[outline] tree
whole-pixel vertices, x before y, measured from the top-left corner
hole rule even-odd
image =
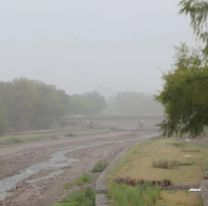
[[[106,108],[106,104],[105,97],[96,92],[92,92],[90,93],[86,93],[82,95],[78,95],[78,94],[70,96],[70,107],[69,105],[70,113],[73,114],[85,114],[83,115],[92,114],[97,114],[101,112]]]
[[[3,109],[1,107],[0,110],[0,135],[2,135],[4,133],[8,126],[8,121],[5,113]]]
[[[190,49],[183,44],[177,51],[175,66],[174,70],[164,75],[165,84],[162,92],[155,98],[163,105],[165,109],[165,119],[160,125],[164,135],[171,136],[176,135],[180,135],[188,134],[194,137],[203,133],[208,125],[208,63],[206,59],[207,58],[203,58],[203,54],[199,52],[195,51],[190,51]]]
[[[204,43],[204,54],[207,55],[208,55],[208,21],[208,1],[206,0],[181,0],[179,5],[180,7],[180,12],[189,16],[190,16],[191,22],[194,32],[199,39]]]
[[[58,124],[63,117],[68,114],[69,106],[69,96],[62,90],[57,89],[55,86],[44,84],[43,82],[22,78],[20,79],[16,79],[11,82],[0,82],[0,104],[3,110],[6,113],[10,127],[15,128],[47,128],[53,124]]]

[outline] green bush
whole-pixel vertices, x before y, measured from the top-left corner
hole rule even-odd
[[[67,198],[61,202],[54,205],[55,206],[95,206],[95,193],[91,188],[87,188],[83,190],[82,191],[73,193],[69,198]]]
[[[94,173],[98,172],[102,172],[104,169],[105,171],[105,169],[107,166],[107,162],[103,160],[98,162],[97,162],[92,171],[92,172],[96,172]]]
[[[86,174],[84,174],[75,180],[75,184],[80,185],[90,183],[92,182],[92,177],[88,174],[84,173]]]

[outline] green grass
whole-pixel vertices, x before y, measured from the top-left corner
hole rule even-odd
[[[97,162],[93,169],[92,168],[92,172],[97,173],[104,171],[107,166],[107,162],[103,160],[98,162]]]
[[[111,199],[112,200],[111,205],[118,206],[151,206],[155,205],[156,201],[160,198],[160,189],[157,187],[150,186],[148,185],[133,187],[122,184],[112,184],[110,188],[109,195]]]
[[[77,178],[71,183],[65,183],[63,186],[63,187],[65,190],[69,190],[74,186],[80,186],[85,184],[89,184],[92,183],[93,179],[94,178],[90,175],[86,173],[84,173],[84,174]]]
[[[61,202],[54,205],[55,206],[95,206],[95,193],[91,188],[87,188],[77,192],[75,192]]]
[[[66,191],[67,190],[71,189],[73,185],[69,183],[65,183],[63,187]]]
[[[86,174],[84,174],[76,179],[74,183],[77,185],[81,185],[91,183],[93,179],[91,175],[84,173]]]

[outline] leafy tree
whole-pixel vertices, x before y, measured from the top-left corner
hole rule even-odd
[[[206,55],[208,55],[208,20],[208,1],[206,0],[181,0],[179,5],[180,7],[180,12],[189,16],[190,16],[191,20],[191,24],[193,28],[194,32],[199,39],[205,44],[204,49],[205,56]]]
[[[182,45],[177,51],[175,66],[175,70],[168,73],[164,75],[165,84],[163,91],[155,98],[163,105],[165,109],[165,120],[161,123],[161,127],[165,135],[169,136],[189,134],[194,137],[201,134],[207,128],[208,124],[208,63],[206,59],[207,58],[203,58],[203,54],[199,52],[195,51],[190,51],[189,48],[184,45]]]
[[[0,104],[7,115],[10,127],[15,128],[48,128],[52,124],[57,124],[67,113],[69,109],[69,97],[64,91],[60,90],[53,86],[45,84],[39,81],[30,80],[24,78],[20,79],[16,79],[11,82],[0,82]]]
[[[92,92],[90,93],[86,93],[82,95],[72,95],[70,98],[70,106],[69,106],[71,115],[72,114],[85,114],[83,115],[92,114],[96,114],[102,112],[106,107],[106,102],[104,97],[98,93],[96,92]]]

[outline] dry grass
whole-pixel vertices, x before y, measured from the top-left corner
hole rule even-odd
[[[207,146],[200,145],[189,143],[182,143],[179,141],[171,139],[162,139],[162,138],[140,144],[136,146],[124,157],[120,161],[116,167],[114,168],[109,176],[109,183],[116,178],[123,178],[128,177],[140,180],[159,180],[168,179],[174,184],[196,185],[200,185],[200,183],[208,164],[208,153]],[[158,206],[173,206],[177,205],[190,206],[201,206],[201,200],[199,194],[184,192],[183,191],[177,192],[172,192],[162,191],[160,196],[160,200],[155,204]],[[161,159],[174,160],[183,163],[190,162],[194,164],[182,164],[175,169],[169,169],[157,168],[153,167],[153,162]]]
[[[180,147],[173,147],[170,143],[174,142],[174,140],[166,139],[160,139],[156,140],[136,146],[133,150],[131,150],[123,162],[127,162],[119,166],[116,172],[116,176],[123,177],[128,176],[137,179],[153,180],[157,180],[168,179],[175,184],[189,184],[193,185],[199,184],[204,173],[205,165],[208,165],[208,153],[206,148],[200,148],[200,152],[194,153],[190,153],[182,151]],[[195,162],[188,167],[184,165],[174,170],[170,169],[154,168],[152,165],[153,162],[164,158],[169,159],[173,159],[177,161],[184,162]],[[200,146],[197,145],[195,146],[187,144],[186,146],[192,149],[199,149]]]

